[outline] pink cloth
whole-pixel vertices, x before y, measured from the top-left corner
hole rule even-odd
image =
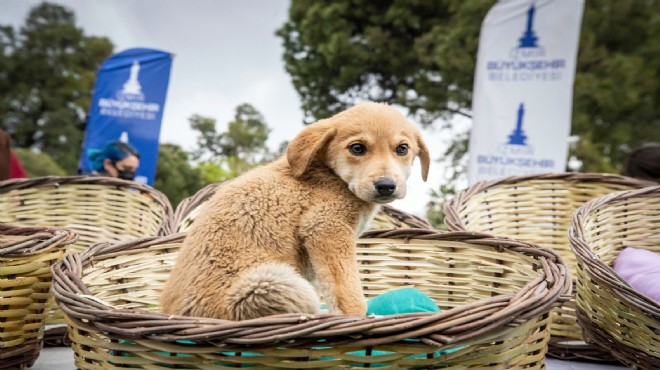
[[[660,255],[647,250],[627,247],[619,255],[614,263],[614,270],[636,290],[660,303]]]

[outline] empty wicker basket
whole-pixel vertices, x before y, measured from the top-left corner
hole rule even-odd
[[[584,330],[585,338],[607,348],[618,359],[632,368],[653,370],[660,369],[660,304],[635,290],[612,269],[613,262],[625,247],[643,248],[660,254],[660,186],[615,193],[588,202],[576,212],[570,231],[569,237],[578,261],[577,305],[579,322]]]
[[[70,327],[76,366],[81,369],[122,368],[154,369],[158,368],[219,369],[236,367],[310,369],[370,368],[387,365],[391,368],[504,369],[543,369],[549,334],[549,309],[570,296],[571,282],[566,266],[555,253],[526,243],[472,233],[442,233],[419,229],[369,232],[357,245],[365,293],[368,297],[403,286],[414,286],[433,298],[443,310],[439,313],[419,313],[367,318],[342,315],[282,315],[238,322],[166,315],[159,313],[159,296],[183,240],[184,234],[138,240],[117,245],[99,244],[80,254],[69,255],[54,268],[54,293]],[[455,351],[441,352],[449,347]]]
[[[634,189],[652,185],[653,183],[616,175],[596,174],[562,173],[511,177],[498,180],[478,183],[459,193],[445,207],[445,223],[450,231],[475,231],[522,240],[556,250],[565,260],[575,275],[576,262],[567,237],[567,233],[573,212],[588,200],[616,191]],[[574,299],[551,313],[551,340],[549,354],[558,357],[568,359],[613,360],[608,352],[597,346],[583,342],[581,329],[577,324],[575,303]]]
[[[20,227],[0,223],[0,369],[20,369],[31,366],[36,360],[43,345],[43,335],[46,316],[49,310],[51,275],[50,266],[63,258],[65,246],[75,242],[77,236],[68,230],[51,229],[40,227]]]
[[[200,190],[192,196],[181,201],[175,210],[173,223],[175,232],[183,232],[187,231],[201,210],[201,206],[209,199],[222,184],[218,183],[208,185]],[[372,229],[411,228],[433,229],[432,225],[423,219],[386,205],[374,219],[371,224]]]
[[[0,222],[31,226],[65,227],[74,231],[80,236],[77,242],[68,246],[67,251],[81,251],[92,244],[100,241],[118,242],[132,239],[138,237],[164,235],[170,232],[172,212],[170,203],[164,195],[148,186],[109,177],[76,177],[45,177],[29,179],[11,180],[0,182]],[[47,342],[54,344],[64,337],[64,325],[57,329],[48,331]],[[47,320],[47,324],[62,324],[62,314],[55,310]]]

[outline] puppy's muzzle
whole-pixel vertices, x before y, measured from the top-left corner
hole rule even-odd
[[[393,179],[389,178],[380,178],[374,182],[374,186],[379,197],[386,198],[391,197],[394,193],[396,189],[396,183]]]

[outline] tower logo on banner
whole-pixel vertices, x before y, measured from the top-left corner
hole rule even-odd
[[[524,131],[523,127],[524,121],[524,103],[520,103],[517,112],[517,117],[514,128],[511,134],[509,134],[507,143],[499,147],[499,151],[503,154],[526,154],[533,155],[533,149],[527,142],[527,136]]]
[[[532,3],[529,8],[527,15],[526,28],[522,36],[519,40],[519,46],[513,50],[512,57],[515,58],[517,54],[521,54],[524,56],[544,56],[544,49],[537,44],[538,38],[535,33],[533,29],[534,16],[535,10],[536,12],[534,3]]]
[[[583,2],[578,0],[508,0],[499,2],[492,7],[482,25],[475,77],[473,100],[473,126],[470,139],[468,175],[470,183],[507,176],[549,172],[564,172],[567,156],[572,100],[572,91]]]
[[[112,117],[133,118],[147,120],[155,120],[162,107],[156,102],[150,102],[146,100],[139,81],[140,62],[135,60],[131,66],[128,78],[120,90],[117,91],[114,97],[104,98],[99,98],[100,115]]]
[[[121,91],[118,95],[122,98],[129,99],[136,99],[144,102],[144,96],[142,92],[142,88],[139,82],[139,77],[140,66],[139,61],[135,60],[132,65],[130,71],[129,79],[125,82]]]

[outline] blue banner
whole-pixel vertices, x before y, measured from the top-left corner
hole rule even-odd
[[[168,86],[173,54],[153,49],[134,48],[112,55],[102,64],[98,72],[84,140],[79,170],[84,174],[92,171],[89,155],[90,149],[102,149],[106,143],[119,140],[127,143],[136,148],[140,155],[140,164],[137,170],[135,181],[153,185],[158,157],[159,137],[163,110]]]

